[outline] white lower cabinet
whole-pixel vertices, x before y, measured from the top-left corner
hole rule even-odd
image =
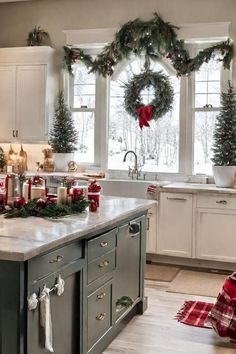
[[[207,209],[200,208],[202,209],[197,209],[196,232],[196,258],[208,260],[218,261],[225,262],[236,263],[236,210]]]
[[[157,253],[164,255],[175,256],[189,258],[192,256],[192,240],[193,218],[193,197],[191,194],[183,193],[174,193],[160,192],[159,211],[159,223],[157,238]]]

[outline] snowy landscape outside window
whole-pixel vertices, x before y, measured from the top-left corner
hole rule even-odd
[[[221,79],[222,64],[216,58],[206,64],[202,65],[199,71],[195,73],[194,117],[194,174],[201,174],[212,175],[212,164],[211,159],[212,155],[213,135],[216,117],[218,115],[220,107]]]
[[[94,74],[89,73],[86,67],[82,64],[77,64],[73,66],[74,72],[74,78],[72,82],[71,91],[71,110],[73,114],[74,119],[76,128],[78,131],[78,150],[75,154],[75,160],[84,163],[94,163],[94,156],[95,112],[96,90],[96,78]]]
[[[140,59],[135,59],[127,64],[110,83],[110,101],[109,124],[108,159],[108,169],[125,170],[132,162],[127,159],[127,163],[123,162],[124,154],[129,150],[134,150],[139,158],[138,162],[143,171],[152,172],[160,172],[177,173],[179,169],[179,111],[180,89],[180,79],[176,78],[176,73],[169,77],[174,89],[175,95],[173,110],[161,118],[157,121],[152,120],[150,123],[150,128],[146,128],[140,129],[138,122],[125,111],[124,106],[124,84],[135,74],[139,74],[143,68],[143,61]],[[142,101],[145,104],[150,103],[153,98],[153,87],[141,91]],[[165,74],[169,75],[161,63],[153,63],[151,68],[154,72],[162,70]]]

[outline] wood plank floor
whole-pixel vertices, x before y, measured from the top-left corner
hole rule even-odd
[[[179,309],[186,300],[199,300],[213,302],[215,298],[200,297],[200,296],[171,293],[165,292],[167,284],[159,282],[155,287],[150,281],[146,287],[146,294],[149,299],[149,304],[148,309],[144,315],[135,317],[131,321],[103,353],[104,354],[196,354],[236,354],[236,345],[225,343],[217,337],[212,329],[205,329],[188,326],[179,323],[173,319]]]

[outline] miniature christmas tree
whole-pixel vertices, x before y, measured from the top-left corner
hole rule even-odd
[[[5,154],[1,146],[0,149],[0,171],[3,171],[4,167],[6,164],[6,159]]]
[[[73,120],[72,115],[67,105],[66,105],[63,92],[59,92],[58,99],[55,112],[55,118],[49,142],[52,148],[54,153],[70,153],[76,151],[77,147],[78,133],[75,127]]]
[[[236,166],[236,90],[235,92],[232,85],[229,81],[229,86],[227,92],[221,94],[221,102],[222,106],[221,111],[217,117],[214,134],[213,156],[212,161],[216,166]]]

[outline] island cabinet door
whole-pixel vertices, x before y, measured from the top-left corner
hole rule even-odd
[[[117,267],[115,272],[114,293],[114,299],[116,306],[116,314],[115,316],[117,321],[126,311],[129,311],[129,307],[128,309],[117,304],[117,301],[124,296],[130,297],[133,300],[134,304],[139,297],[140,299],[141,293],[140,273],[141,271],[141,237],[142,223],[146,218],[139,218],[119,227],[117,239]]]
[[[82,292],[83,286],[82,282],[85,277],[83,273],[83,262],[80,260],[74,262],[69,266],[65,267],[35,283],[28,284],[28,297],[34,293],[39,295],[43,288],[44,284],[51,289],[55,286],[60,275],[65,282],[64,293],[59,297],[56,291],[51,291],[50,296],[51,313],[52,333],[52,346],[55,354],[78,354],[83,353],[83,334],[82,321],[83,323],[82,307],[83,297]],[[27,312],[27,354],[47,354],[50,352],[45,347],[45,328],[42,327],[40,323],[40,305],[38,305],[36,309]]]

